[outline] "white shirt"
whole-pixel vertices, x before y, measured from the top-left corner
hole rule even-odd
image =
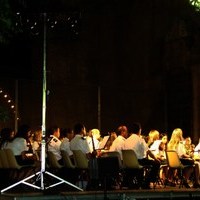
[[[118,151],[120,154],[121,160],[122,158],[122,154],[121,150],[125,149],[124,148],[124,144],[126,139],[122,136],[120,134],[113,142],[109,150],[110,151]]]
[[[185,153],[186,155],[186,149],[183,143],[181,142],[179,142],[179,143],[176,150],[178,154],[179,158],[181,158]]]
[[[159,146],[161,142],[161,140],[155,140],[152,145],[151,145],[149,149],[151,150],[154,155],[158,155],[159,153]]]
[[[200,143],[198,143],[195,148],[194,151],[196,152],[200,151]]]
[[[92,153],[94,149],[95,149],[95,150],[99,148],[99,144],[100,144],[99,140],[97,140],[94,136],[93,138],[93,142],[92,141],[92,137],[88,136],[87,138],[86,136],[86,139],[88,143],[90,150],[91,154]],[[93,143],[94,141],[94,146],[93,148]]]
[[[84,153],[86,154],[90,153],[90,150],[87,140],[82,137],[82,136],[77,134],[70,142],[70,148],[72,151],[75,150],[80,150]]]
[[[198,157],[199,159],[200,153],[200,143],[198,143],[195,148],[194,151],[194,156]]]
[[[130,149],[134,150],[138,159],[142,159],[146,157],[146,153],[149,149],[147,144],[143,138],[136,134],[133,134],[127,138],[124,143],[124,149]]]
[[[11,142],[7,143],[7,146],[4,148],[8,149],[8,148],[12,150],[15,156],[17,156],[22,155],[20,154],[24,151],[28,151],[29,149],[27,145],[26,139],[25,139],[21,137],[17,137]]]
[[[60,148],[60,150],[64,150],[67,151],[67,152],[69,156],[73,155],[73,153],[70,148],[70,143],[68,138],[66,136],[61,143]]]
[[[50,140],[48,144],[48,151],[49,151],[53,152],[56,157],[57,160],[60,160],[62,158],[60,150],[61,141],[56,137],[53,135],[51,135],[50,138]]]

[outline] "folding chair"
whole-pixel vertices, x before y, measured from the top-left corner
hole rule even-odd
[[[173,182],[176,183],[178,182],[176,179],[177,179],[177,177],[178,176],[179,181],[179,188],[183,187],[185,182],[186,182],[186,180],[184,176],[183,172],[186,168],[193,167],[195,166],[187,165],[183,165],[181,162],[177,152],[173,150],[167,150],[166,152],[167,162],[169,167],[169,169],[176,170],[177,170],[177,174],[178,175],[173,178]]]
[[[137,187],[136,188],[142,187],[141,186],[144,180],[144,176],[145,168],[141,165],[139,163],[136,155],[134,151],[135,150],[122,150],[123,163],[123,167],[125,172],[126,179],[128,182],[128,187],[133,188]]]

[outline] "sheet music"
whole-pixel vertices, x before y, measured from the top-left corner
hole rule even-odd
[[[100,142],[98,150],[99,149],[100,150],[105,148],[106,145],[110,137],[109,134],[108,136],[104,136],[103,140]]]

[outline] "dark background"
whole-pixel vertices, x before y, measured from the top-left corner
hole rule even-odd
[[[179,127],[184,130],[184,135],[191,135],[197,143],[198,138],[199,100],[198,76],[199,62],[200,33],[199,14],[190,5],[187,0],[109,0],[105,1],[101,0],[93,1],[88,0],[66,1],[62,0],[56,1],[10,1],[14,11],[20,11],[20,29],[24,30],[12,38],[10,43],[1,47],[1,64],[0,84],[10,95],[18,105],[19,123],[28,123],[34,128],[41,126],[42,120],[42,74],[44,53],[43,44],[43,12],[47,13],[46,63],[47,69],[47,86],[48,94],[47,98],[46,117],[47,127],[56,124],[61,127],[72,127],[77,121],[85,124],[87,129],[92,128],[99,128],[103,134],[114,130],[122,123],[129,124],[135,121],[141,122],[144,134],[148,134],[151,129],[157,129],[161,132],[171,133],[173,129]],[[1,126],[14,125],[12,116],[10,120]],[[38,26],[31,30],[31,23],[37,22]]]

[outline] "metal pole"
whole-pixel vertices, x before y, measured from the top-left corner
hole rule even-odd
[[[46,38],[47,30],[46,19],[47,15],[45,12],[43,15],[44,24],[43,41],[43,79],[42,98],[42,133],[41,152],[41,170],[38,172],[18,182],[11,185],[6,188],[5,188],[0,192],[2,193],[20,184],[24,184],[29,186],[35,188],[43,190],[46,189],[51,188],[60,184],[64,183],[69,185],[81,191],[83,191],[83,189],[59,177],[58,177],[51,173],[47,171],[45,171],[45,165],[46,159],[45,155],[46,139]],[[58,182],[48,186],[48,187],[45,188],[44,179],[44,174],[46,174],[58,180]],[[40,187],[33,184],[27,181],[31,179],[36,176],[39,176],[41,183]]]
[[[41,189],[44,189],[44,181],[43,177],[45,170],[45,155],[46,137],[46,30],[46,13],[44,13],[43,16],[44,24],[43,37],[43,80],[42,97],[42,134],[41,151]]]
[[[18,126],[18,80],[16,80],[15,83],[15,126],[14,124],[15,134],[17,132]]]
[[[101,130],[101,89],[99,85],[98,88],[98,129]]]

